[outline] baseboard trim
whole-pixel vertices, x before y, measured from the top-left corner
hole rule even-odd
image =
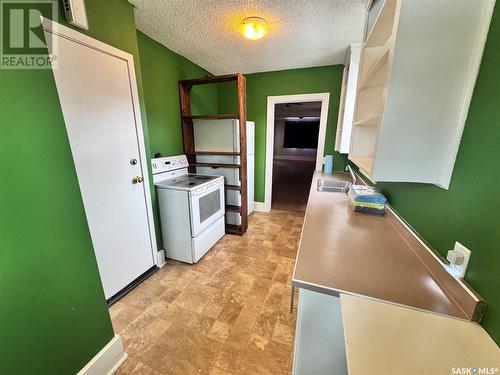
[[[126,286],[121,290],[111,297],[107,299],[108,308],[110,307],[119,300],[131,291],[160,268],[155,264],[149,269],[134,280]]]
[[[268,206],[263,202],[254,202],[254,209],[255,211],[264,212],[270,212],[270,207],[266,207]]]
[[[296,155],[275,155],[274,154],[273,159],[280,160],[302,161],[316,161],[316,155],[310,156],[306,155],[302,156]]]
[[[157,265],[160,269],[161,268],[166,265],[166,251],[163,249],[159,249],[157,253]]]
[[[95,355],[77,374],[78,375],[112,375],[128,357],[127,353],[125,353],[121,337],[116,333],[112,340]]]

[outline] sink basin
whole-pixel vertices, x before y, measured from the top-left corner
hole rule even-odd
[[[332,192],[347,193],[351,185],[351,183],[346,181],[334,181],[322,179],[320,179],[317,183],[317,191],[324,192]]]

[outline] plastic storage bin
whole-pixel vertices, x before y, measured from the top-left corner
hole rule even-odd
[[[349,189],[350,202],[354,210],[354,211],[378,215],[384,215],[386,209],[387,203],[387,199],[376,189],[372,187],[361,185],[354,185]]]

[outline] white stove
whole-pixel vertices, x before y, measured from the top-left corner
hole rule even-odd
[[[163,244],[168,258],[189,263],[196,263],[224,234],[224,178],[219,176],[192,174],[188,173],[188,162],[185,155],[152,159],[153,180],[157,190],[158,201],[160,210]]]

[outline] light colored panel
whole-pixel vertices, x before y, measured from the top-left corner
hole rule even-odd
[[[191,249],[191,235],[190,212],[188,196],[188,192],[179,190],[157,188],[157,194],[160,207],[160,217],[162,232],[163,245],[165,249],[167,258],[169,258],[189,263],[193,263],[193,257]]]
[[[462,109],[468,111],[468,105],[463,109],[464,94],[470,79],[475,80],[474,72],[471,73],[471,65],[477,52],[475,45],[482,42],[478,38],[478,32],[482,27],[484,9],[492,2],[484,1],[435,1],[431,2],[409,1],[402,1],[392,71],[374,173],[374,178],[378,181],[396,181],[429,182],[447,186],[449,181],[443,180],[443,169],[448,160],[450,152],[450,143],[459,143],[455,132],[462,126],[459,120]]]
[[[247,198],[248,206],[248,214],[252,213],[254,209],[254,186],[255,176],[254,178],[255,172],[255,157],[252,153],[251,155],[248,155],[247,162],[247,190],[248,200]]]
[[[453,374],[452,368],[461,368],[478,369],[471,374],[494,374],[498,371],[486,372],[478,372],[482,368],[495,369],[500,367],[500,349],[479,324],[445,316],[394,305],[387,303],[350,295],[340,294],[346,346],[348,370],[350,375],[398,375],[403,374],[424,375],[448,375]]]
[[[341,153],[349,153],[353,125],[357,91],[358,76],[360,63],[361,51],[361,44],[352,44],[351,47],[347,87],[345,95],[345,103],[343,121],[342,132],[339,151]]]
[[[193,120],[193,124],[195,144],[195,151],[226,151],[228,152],[239,151],[239,131],[237,131],[238,121],[232,120],[210,119],[212,120]]]
[[[323,374],[347,375],[341,306],[339,298],[299,288],[299,301],[293,367],[293,375],[300,375]]]

